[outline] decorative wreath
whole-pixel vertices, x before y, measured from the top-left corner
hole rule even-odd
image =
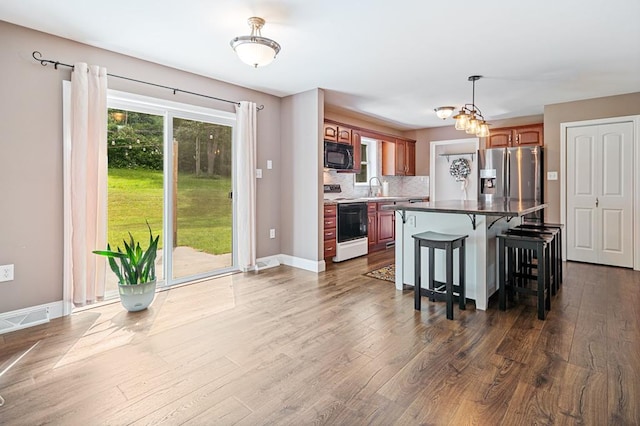
[[[469,163],[466,159],[462,158],[458,158],[453,160],[451,164],[449,169],[451,176],[453,176],[457,182],[464,181],[469,174],[470,174],[471,170]]]

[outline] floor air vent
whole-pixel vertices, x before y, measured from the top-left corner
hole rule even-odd
[[[49,314],[49,308],[46,307],[42,308],[38,308],[28,311],[22,311],[19,313],[14,312],[4,315],[0,315],[0,334],[9,332],[49,322],[50,317]]]

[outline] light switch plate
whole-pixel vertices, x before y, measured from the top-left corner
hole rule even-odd
[[[558,175],[556,171],[551,171],[547,172],[547,180],[551,181],[552,180],[558,180]]]
[[[260,179],[261,177],[262,179],[262,169],[256,169],[256,178]]]
[[[272,160],[267,160],[267,169],[272,169],[273,167]]]

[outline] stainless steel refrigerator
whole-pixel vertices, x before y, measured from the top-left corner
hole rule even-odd
[[[543,202],[543,158],[542,147],[496,148],[478,151],[478,200],[486,202],[496,202],[500,200],[531,201]],[[543,222],[543,209],[526,216],[525,220]]]

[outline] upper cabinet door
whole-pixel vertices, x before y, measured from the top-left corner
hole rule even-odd
[[[407,142],[406,145],[406,164],[405,162],[406,170],[405,175],[410,176],[415,176],[416,174],[416,143],[411,142]]]
[[[337,142],[341,143],[350,144],[352,143],[352,133],[351,129],[344,128],[342,127],[338,127],[337,130]]]
[[[406,168],[407,170],[406,161],[406,147],[407,143],[402,140],[395,140],[395,150],[396,160],[395,162],[396,166],[395,171],[395,175],[399,175],[401,176],[406,174]]]
[[[512,146],[543,146],[543,125],[539,124],[541,125],[525,126],[514,128],[515,136],[515,144]]]
[[[509,128],[503,129],[494,129],[490,131],[490,135],[486,141],[486,147],[491,148],[510,147],[511,145],[513,130]]]
[[[354,157],[354,173],[360,173],[361,169],[362,157],[362,153],[361,136],[358,130],[351,130],[351,143],[353,147]]]
[[[537,124],[533,125],[521,126],[506,128],[499,128],[491,130],[491,134],[486,140],[486,148],[514,147],[525,146],[543,146],[543,124]]]
[[[333,141],[338,141],[338,129],[337,125],[330,124],[326,123],[324,123],[324,140]]]

